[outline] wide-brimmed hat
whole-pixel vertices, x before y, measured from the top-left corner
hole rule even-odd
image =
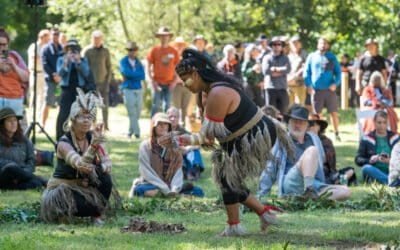
[[[317,114],[312,114],[310,117],[310,123],[314,123],[313,122],[317,123],[320,127],[320,131],[324,131],[328,126],[328,125],[327,121],[321,119],[319,115]]]
[[[139,48],[136,42],[132,41],[128,41],[126,44],[125,49],[130,50],[138,50]]]
[[[12,109],[8,107],[6,107],[0,110],[0,121],[5,119],[9,117],[17,117],[18,120],[22,119],[22,116],[16,115],[15,111]]]
[[[289,119],[294,119],[306,121],[309,121],[308,116],[309,118],[309,112],[305,107],[298,105],[293,105],[289,110],[287,114],[284,114],[284,119],[286,123],[287,121],[288,123]]]
[[[158,112],[160,113],[156,113],[153,117],[152,119],[153,125],[154,127],[158,125],[159,122],[163,122],[166,123],[171,124],[171,122],[167,114],[166,113]]]
[[[278,42],[282,44],[282,47],[285,46],[285,42],[282,38],[284,37],[281,36],[276,36],[272,38],[269,43],[269,46],[271,46],[275,43]]]
[[[257,42],[266,41],[268,40],[266,35],[264,34],[260,34],[256,40]]]
[[[301,40],[301,39],[299,35],[295,35],[290,38],[290,42],[302,41]]]
[[[160,27],[156,33],[155,34],[156,37],[163,36],[173,36],[173,35],[172,31],[171,33],[168,27]]]
[[[375,44],[378,45],[379,44],[377,40],[373,38],[369,38],[365,41],[364,46],[367,46],[371,44]]]

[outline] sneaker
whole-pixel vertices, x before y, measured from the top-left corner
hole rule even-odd
[[[227,225],[224,230],[224,231],[219,234],[220,236],[225,237],[230,237],[243,236],[247,234],[246,230],[242,227],[240,223],[239,224],[233,225]]]
[[[319,195],[318,194],[314,188],[310,186],[311,187],[307,187],[303,195],[304,198],[308,200],[309,199],[313,200],[317,200],[319,197]]]

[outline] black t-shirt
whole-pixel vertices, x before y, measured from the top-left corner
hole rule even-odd
[[[362,77],[362,81],[365,87],[368,83],[371,75],[374,71],[378,71],[381,72],[381,71],[386,69],[385,58],[379,55],[375,56],[365,56],[361,59],[359,67],[363,72]]]

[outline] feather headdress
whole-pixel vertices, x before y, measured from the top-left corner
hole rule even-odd
[[[69,119],[64,123],[63,127],[64,131],[68,131],[69,129],[68,123],[76,118],[79,114],[84,113],[90,114],[93,118],[93,120],[95,120],[97,112],[97,107],[103,108],[104,104],[102,99],[99,93],[93,92],[89,92],[85,94],[82,89],[78,88],[77,89],[77,96],[75,101],[71,106],[69,117]]]

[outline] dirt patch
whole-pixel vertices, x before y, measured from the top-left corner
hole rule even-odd
[[[129,232],[150,233],[160,232],[165,233],[181,233],[187,230],[185,228],[182,224],[159,223],[155,221],[146,221],[142,218],[138,217],[134,217],[132,218],[131,218],[128,225],[121,228],[121,232]]]

